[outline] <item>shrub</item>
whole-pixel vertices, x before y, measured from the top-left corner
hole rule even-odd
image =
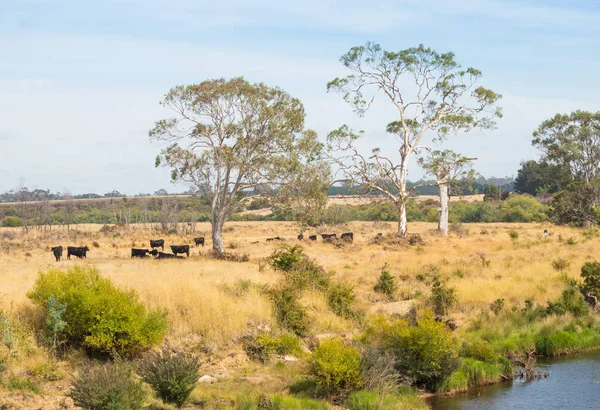
[[[432,289],[432,293],[429,300],[433,307],[434,312],[438,315],[446,315],[449,309],[456,304],[458,299],[456,295],[456,288],[448,287],[444,282],[438,281],[433,284]]]
[[[519,233],[517,231],[513,230],[512,230],[508,232],[509,237],[513,240],[517,240],[519,237]]]
[[[301,337],[307,336],[310,328],[310,320],[303,307],[298,301],[300,294],[298,290],[288,286],[282,286],[269,291],[272,300],[276,318],[280,326],[288,330]]]
[[[383,317],[376,319],[367,330],[364,337],[366,341],[378,345],[384,350],[388,350],[396,354],[396,368],[401,375],[410,379],[412,383],[432,389],[442,380],[451,374],[458,367],[458,347],[453,338],[450,329],[443,323],[435,321],[431,312],[422,311],[417,313],[416,323],[412,326],[404,319],[389,321]]]
[[[133,410],[142,409],[145,398],[145,394],[141,383],[133,378],[131,371],[119,364],[106,364],[98,367],[84,369],[75,377],[68,396],[74,401],[75,405],[87,410],[121,410],[126,409]]]
[[[562,272],[570,267],[571,263],[566,259],[562,258],[558,258],[553,260],[551,263],[553,269],[558,272]]]
[[[23,221],[20,217],[14,216],[7,216],[2,219],[1,227],[19,227],[23,225]]]
[[[122,291],[115,287],[110,280],[101,277],[95,267],[87,266],[77,266],[64,271],[52,269],[40,274],[33,288],[27,295],[32,301],[46,311],[47,317],[49,312],[48,302],[54,297],[59,304],[66,306],[60,320],[66,322],[63,332],[68,342],[85,348],[91,355],[106,355],[114,351],[120,355],[130,357],[147,350],[162,340],[166,331],[166,312],[158,311],[147,312],[134,291]],[[49,321],[51,332],[57,331],[56,327]]]
[[[266,363],[270,361],[274,353],[279,355],[296,354],[301,354],[302,350],[300,346],[298,338],[292,334],[284,333],[278,336],[263,332],[253,335],[249,335],[242,338],[243,347],[249,358],[262,363]]]
[[[395,278],[389,273],[388,266],[389,265],[385,264],[381,271],[380,277],[378,281],[374,287],[374,291],[380,293],[385,294],[388,298],[392,299],[397,289],[397,286],[395,282]]]
[[[310,373],[316,379],[317,384],[327,389],[330,393],[337,394],[345,393],[360,387],[362,384],[360,352],[356,348],[346,346],[341,340],[335,339],[323,341],[321,344],[314,352],[311,359],[309,367]]]
[[[586,295],[592,295],[600,298],[600,262],[585,262],[581,269],[581,276],[583,279],[583,283],[581,287],[581,291]]]
[[[461,356],[476,359],[485,362],[490,363],[494,363],[498,361],[499,356],[492,348],[489,343],[480,339],[476,339],[468,342],[463,342],[461,350]]]
[[[567,284],[560,297],[555,301],[549,301],[546,309],[546,313],[549,314],[563,315],[567,313],[571,313],[576,316],[585,316],[588,312],[588,306],[583,296],[577,287],[577,283],[573,280],[570,280]]]
[[[273,252],[273,254],[268,261],[275,270],[283,273],[286,284],[300,290],[308,288],[323,290],[327,289],[330,285],[330,281],[331,275],[326,272],[324,268],[312,260],[302,253],[302,248],[298,246],[291,247],[285,246]]]
[[[328,305],[336,315],[348,319],[352,319],[356,320],[360,319],[360,313],[353,307],[356,297],[353,286],[343,283],[338,283],[330,288],[328,292]]]
[[[361,371],[363,379],[363,387],[369,390],[373,390],[385,392],[393,391],[397,386],[400,381],[400,376],[395,367],[395,359],[393,354],[388,351],[384,351],[374,348],[369,347],[361,352]]]
[[[168,346],[164,346],[160,351],[152,353],[143,359],[139,365],[138,372],[144,381],[149,384],[162,400],[167,403],[175,404],[179,409],[186,403],[195,386],[199,376],[200,365],[197,357],[181,352],[174,352]]]
[[[500,190],[496,185],[490,184],[486,184],[484,190],[484,201],[488,201],[499,200],[501,196]]]
[[[496,299],[492,304],[491,309],[496,316],[502,311],[504,307],[505,301],[503,298],[498,298],[500,299]]]

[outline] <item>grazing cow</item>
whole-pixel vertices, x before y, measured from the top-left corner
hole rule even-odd
[[[321,234],[322,238],[324,242],[330,242],[337,238],[335,233],[331,234]]]
[[[310,235],[309,238],[309,240],[314,241],[318,240],[317,239],[317,235]]]
[[[159,251],[158,251],[155,249],[154,249],[150,251],[149,254],[150,255],[154,256],[154,257],[158,256]]]
[[[201,237],[199,238],[194,238],[194,243],[195,241],[196,246],[202,245],[204,248],[205,242],[205,237]]]
[[[59,262],[62,256],[62,252],[63,250],[62,246],[55,246],[57,247],[52,247],[51,250],[53,253],[55,257],[57,262]]]
[[[87,257],[86,253],[90,250],[87,246],[83,247],[73,247],[69,246],[67,249],[67,259],[71,259],[70,258],[71,255],[75,256],[81,259],[81,258],[85,258]]]
[[[137,257],[142,258],[150,256],[148,255],[150,251],[147,249],[140,249],[132,248],[131,251],[131,258]]]
[[[189,245],[174,245],[170,247],[173,253],[173,254],[178,255],[176,254],[185,253],[189,258]]]
[[[171,254],[162,252],[158,252],[156,259],[185,259],[181,256],[177,256],[176,254]]]
[[[276,236],[278,237],[267,238],[266,241],[278,241],[283,240],[283,238]]]
[[[548,233],[547,229],[545,229],[542,236],[543,236],[544,240],[546,237],[547,239]]]
[[[164,252],[164,240],[162,239],[158,239],[160,240],[150,240],[150,247],[154,249],[154,248],[161,247]]]
[[[353,232],[348,232],[346,233],[342,233],[341,238],[343,241],[352,243],[353,241],[354,235],[353,237]]]
[[[297,238],[298,240],[302,241],[304,239],[304,235],[303,234],[299,234]]]

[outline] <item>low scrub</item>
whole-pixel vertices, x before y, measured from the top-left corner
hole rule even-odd
[[[329,288],[331,281],[331,275],[321,266],[304,254],[302,248],[298,246],[284,246],[274,251],[269,259],[269,263],[274,270],[283,273],[285,283],[289,286],[301,290],[309,289],[324,290]]]
[[[346,319],[360,320],[362,316],[360,312],[353,307],[356,298],[356,294],[353,287],[344,283],[339,283],[330,287],[327,294],[328,304],[332,311],[337,315]]]
[[[390,274],[388,265],[387,264],[383,266],[378,281],[374,287],[374,291],[385,295],[391,300],[393,300],[395,296],[397,289],[397,285],[394,277]]]
[[[132,372],[121,364],[105,364],[105,365],[83,369],[74,379],[68,396],[74,401],[75,405],[87,410],[136,410],[142,408],[146,397],[141,383],[134,378]]]
[[[140,354],[163,340],[167,328],[166,312],[160,311],[148,312],[135,291],[123,291],[114,286],[110,280],[100,276],[96,268],[91,266],[75,266],[66,271],[52,269],[40,274],[33,288],[27,295],[31,301],[45,311],[49,309],[48,301],[52,299],[65,307],[60,319],[65,324],[61,331],[70,345],[83,347],[92,355],[105,356],[115,352],[121,356],[130,357]],[[57,329],[49,329],[52,333]],[[48,321],[49,326],[54,322]]]
[[[193,355],[180,352],[174,351],[168,346],[164,346],[161,350],[150,354],[141,361],[138,367],[138,373],[145,382],[149,384],[162,400],[166,403],[173,404],[180,408],[187,402],[196,384],[199,377],[200,364],[198,358]]]
[[[325,389],[329,393],[335,395],[344,394],[361,387],[363,383],[361,371],[361,356],[359,350],[353,347],[346,346],[343,341],[336,339],[323,341],[318,348],[314,351],[309,364],[309,372],[315,379],[318,385]]]
[[[395,355],[397,370],[408,382],[418,386],[423,386],[431,390],[435,389],[436,385],[451,374],[458,366],[458,356],[459,348],[449,328],[443,323],[436,321],[432,313],[427,311],[419,311],[416,316],[416,323],[410,325],[405,319],[391,320],[382,317],[375,319],[365,333],[363,341],[369,344],[378,346],[385,351],[389,351]]]
[[[279,335],[275,335],[264,332],[253,335],[245,336],[242,340],[243,346],[246,353],[250,359],[262,363],[268,363],[272,358],[274,354],[282,355],[295,354],[301,354],[302,350],[300,346],[299,340],[296,335],[285,333]]]
[[[269,294],[273,302],[273,307],[278,324],[283,328],[292,332],[301,337],[306,337],[309,333],[311,321],[302,305],[298,301],[300,293],[297,289],[283,285],[270,290]]]

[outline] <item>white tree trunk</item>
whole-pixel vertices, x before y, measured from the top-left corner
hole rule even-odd
[[[220,214],[217,214],[213,216],[211,223],[212,225],[212,234],[213,250],[219,253],[224,253],[225,250],[222,235],[223,228],[224,222],[224,216]]]
[[[408,155],[402,152],[401,153],[400,179],[399,177],[400,186],[398,187],[399,191],[399,197],[398,210],[399,214],[398,223],[398,235],[404,239],[407,235],[408,229],[407,222],[406,209],[408,198],[408,194],[406,191],[407,173]]]
[[[448,188],[448,184],[443,182],[438,184],[440,205],[440,213],[439,218],[438,229],[444,236],[448,236],[448,205],[449,201]]]
[[[407,234],[407,225],[406,206],[406,202],[404,201],[398,204],[398,235],[401,237],[405,238]]]

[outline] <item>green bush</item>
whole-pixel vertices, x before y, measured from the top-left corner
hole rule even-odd
[[[353,287],[344,283],[338,283],[338,284],[331,286],[328,292],[328,305],[336,315],[348,319],[358,320],[361,318],[361,314],[353,306],[356,298],[356,294]]]
[[[163,339],[167,328],[166,312],[160,311],[148,312],[134,291],[123,291],[115,287],[109,279],[102,278],[94,266],[76,266],[64,271],[52,269],[40,274],[33,288],[26,296],[47,312],[49,300],[54,297],[59,304],[67,306],[60,319],[66,323],[62,331],[68,342],[75,346],[82,346],[92,355],[108,355],[114,351],[122,356],[131,357],[149,349]],[[52,333],[57,329],[51,329]]]
[[[283,328],[288,330],[301,337],[305,337],[309,334],[310,324],[310,320],[303,306],[298,301],[300,293],[297,289],[287,286],[281,286],[270,290],[269,294],[272,300],[276,318],[279,325]]]
[[[429,300],[433,308],[434,312],[438,315],[446,315],[451,307],[457,303],[458,299],[456,295],[456,289],[452,287],[448,287],[444,282],[440,281],[436,281],[432,286],[432,293]]]
[[[23,225],[23,221],[22,218],[15,216],[7,216],[2,219],[1,227],[19,227]]]
[[[392,299],[397,291],[397,286],[394,277],[390,274],[388,269],[388,265],[386,263],[381,271],[380,277],[378,281],[374,287],[374,292],[385,294],[388,298]]]
[[[499,217],[502,222],[542,222],[548,219],[549,207],[541,203],[535,198],[528,195],[516,195],[511,197],[502,203]]]
[[[331,275],[327,273],[323,267],[319,265],[313,260],[304,255],[301,247],[297,246],[290,247],[285,246],[273,252],[269,261],[274,270],[283,272],[285,283],[289,286],[302,290],[309,288],[321,290],[327,289],[330,285],[330,281]]]
[[[409,325],[406,320],[402,319],[391,321],[383,317],[375,319],[364,335],[364,341],[380,346],[384,350],[388,350],[394,353],[396,358],[396,368],[402,375],[411,380],[414,384],[432,389],[442,380],[451,374],[458,367],[458,347],[449,328],[443,323],[435,321],[432,313],[427,311],[417,312],[415,325]]]
[[[583,283],[581,287],[581,290],[584,295],[592,295],[600,298],[600,262],[585,262],[581,269],[581,276],[583,279]]]
[[[298,339],[295,335],[284,333],[278,336],[263,332],[262,332],[255,335],[246,336],[242,338],[242,343],[245,351],[250,359],[261,363],[265,363],[269,362],[274,354],[276,353],[280,355],[297,354],[301,354],[302,350]]]
[[[309,364],[309,371],[319,385],[325,388],[329,392],[336,395],[348,392],[360,387],[363,384],[361,372],[361,360],[360,353],[357,348],[346,346],[341,340],[335,339],[323,341],[318,348],[314,351]]]
[[[75,405],[87,410],[134,410],[141,409],[146,398],[141,383],[133,378],[132,372],[121,365],[105,364],[105,365],[93,368],[88,368],[83,370],[75,377],[68,396],[74,401]]]
[[[138,368],[138,372],[144,381],[149,384],[162,400],[166,403],[175,404],[179,409],[186,403],[195,386],[199,376],[200,365],[197,357],[181,352],[174,352],[168,346],[164,346],[160,351],[152,353],[143,359]]]
[[[485,362],[489,363],[493,363],[498,362],[499,356],[492,348],[489,343],[480,339],[476,339],[468,342],[463,342],[460,354],[464,357],[476,359]]]
[[[566,287],[562,292],[560,297],[554,301],[549,301],[546,310],[547,314],[563,315],[567,313],[571,313],[576,316],[585,316],[588,312],[588,306],[583,296],[579,290],[576,281],[572,280],[567,283]]]

